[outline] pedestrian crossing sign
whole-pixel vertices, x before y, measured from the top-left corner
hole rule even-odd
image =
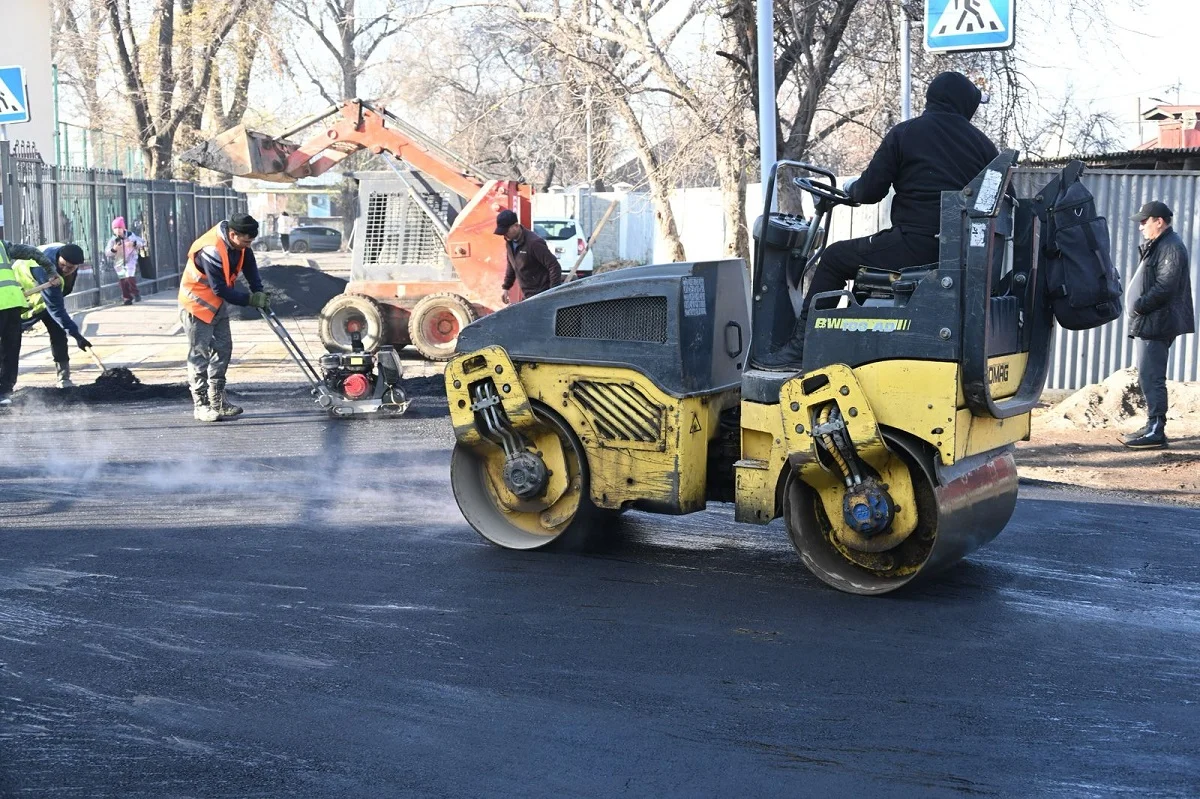
[[[1014,0],[925,0],[925,45],[927,51],[936,52],[1007,49],[1014,44]]]
[[[5,66],[0,68],[0,124],[27,123],[30,119],[27,97],[24,68],[20,66]]]

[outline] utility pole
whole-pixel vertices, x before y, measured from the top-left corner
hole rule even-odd
[[[776,92],[774,66],[773,0],[758,0],[756,41],[757,51],[759,127],[760,157],[760,173],[763,205],[771,200],[767,195],[769,176],[777,156],[776,129]]]

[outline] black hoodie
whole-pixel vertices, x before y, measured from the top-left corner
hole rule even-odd
[[[850,194],[858,202],[869,204],[881,202],[893,186],[896,192],[891,209],[892,226],[902,232],[932,235],[939,232],[941,191],[960,191],[999,154],[996,146],[970,122],[981,101],[981,92],[967,77],[955,71],[938,74],[930,84],[926,94],[926,110],[918,117],[898,124],[889,131],[861,177],[851,187]]]

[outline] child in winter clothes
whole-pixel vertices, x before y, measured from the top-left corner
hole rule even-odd
[[[142,238],[126,229],[124,217],[116,217],[112,223],[112,236],[106,246],[106,250],[113,257],[114,268],[119,279],[124,305],[129,305],[136,301],[142,301],[137,283],[139,250],[147,244]]]

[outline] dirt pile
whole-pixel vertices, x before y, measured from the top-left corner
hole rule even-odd
[[[272,265],[259,268],[260,276],[270,297],[272,310],[280,317],[301,318],[314,318],[331,298],[343,293],[347,281],[310,267],[297,265]],[[234,319],[253,320],[259,318],[259,311],[248,307],[237,307]]]
[[[1045,412],[1041,420],[1045,427],[1054,430],[1124,428],[1132,421],[1144,421],[1146,406],[1139,387],[1137,370],[1132,367],[1116,372],[1100,383],[1081,389]],[[1200,384],[1168,381],[1169,409],[1168,422],[1182,422],[1192,425],[1200,424]]]

